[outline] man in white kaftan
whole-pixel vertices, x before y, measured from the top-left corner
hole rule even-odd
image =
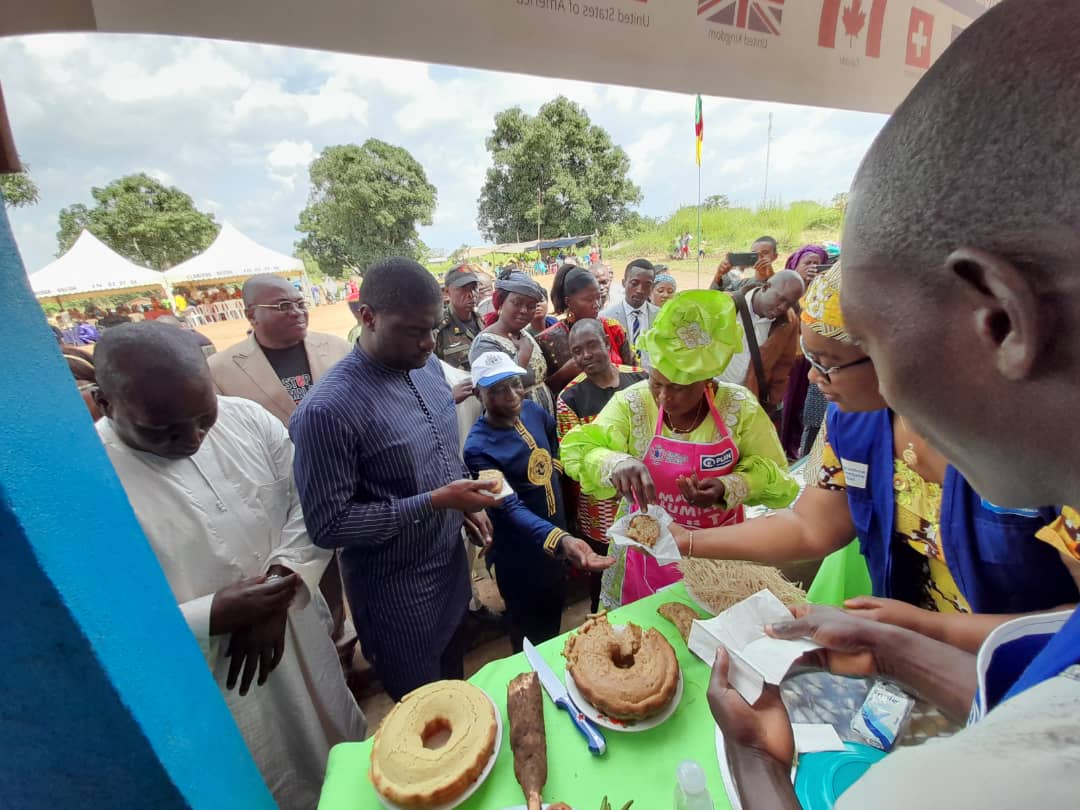
[[[127,405],[135,397],[115,393],[119,386],[107,375],[101,399],[111,408],[96,427],[173,592],[266,783],[281,808],[314,808],[317,803],[330,746],[339,742],[364,738],[366,721],[346,686],[327,628],[330,616],[317,586],[332,552],[315,547],[308,536],[292,476],[293,447],[284,426],[261,406],[245,399],[216,397],[216,419],[206,418],[212,426],[198,431],[204,438],[187,443],[187,450],[150,452],[130,446],[130,423],[115,422],[117,404]],[[239,689],[228,689],[231,643],[236,632],[211,635],[213,604],[222,591],[242,581],[259,582],[271,569],[292,571],[300,577],[287,611],[280,662],[262,683]],[[152,424],[175,425],[178,418],[168,414]],[[206,406],[213,412],[212,389]]]

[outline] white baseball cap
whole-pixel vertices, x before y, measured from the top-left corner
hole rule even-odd
[[[477,386],[482,387],[489,387],[511,376],[526,375],[527,371],[519,366],[506,354],[499,352],[486,352],[477,357],[471,364],[471,374]]]

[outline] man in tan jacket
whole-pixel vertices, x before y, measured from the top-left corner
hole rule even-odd
[[[303,296],[285,279],[271,275],[259,275],[244,283],[242,294],[252,331],[245,340],[214,355],[208,360],[214,382],[221,394],[246,398],[260,403],[286,425],[296,406],[320,377],[353,349],[345,340],[332,334],[308,333],[308,314]]]
[[[212,379],[220,394],[249,399],[262,405],[286,426],[297,405],[319,379],[353,349],[344,339],[330,334],[309,333],[307,306],[302,294],[283,278],[268,274],[251,277],[243,286],[242,295],[252,332],[245,340],[208,358]],[[319,585],[333,618],[333,637],[346,669],[357,639],[352,627],[346,625],[342,585],[336,556],[328,566]]]

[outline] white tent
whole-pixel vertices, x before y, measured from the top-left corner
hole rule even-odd
[[[222,282],[239,281],[261,273],[268,273],[291,276],[299,276],[305,271],[301,260],[260,245],[226,222],[222,227],[216,239],[204,252],[168,270],[163,274],[172,286],[199,284],[205,282]]]
[[[84,229],[71,248],[59,258],[40,270],[29,275],[32,290],[37,298],[87,298],[116,293],[143,290],[165,291],[166,279],[162,273],[139,266],[116,253]]]

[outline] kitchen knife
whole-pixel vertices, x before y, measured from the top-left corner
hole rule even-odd
[[[583,714],[573,702],[564,686],[527,637],[523,642],[524,651],[528,661],[537,674],[545,690],[556,706],[566,711],[577,728],[586,739],[591,753],[598,756],[606,753],[606,741],[599,729]]]

